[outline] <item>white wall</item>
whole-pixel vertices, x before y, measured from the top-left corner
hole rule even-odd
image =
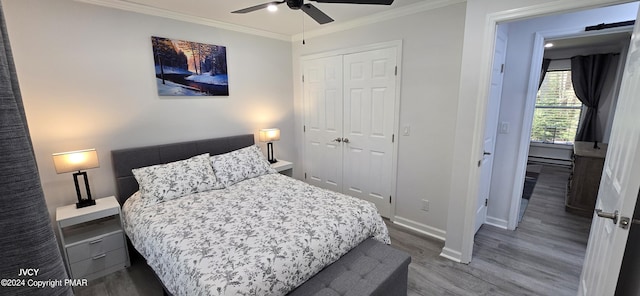
[[[467,0],[460,82],[460,87],[456,120],[456,129],[452,168],[452,180],[456,180],[451,187],[449,210],[447,218],[447,236],[442,255],[463,262],[470,262],[473,246],[473,223],[479,176],[477,161],[482,158],[482,140],[484,128],[484,117],[488,91],[489,76],[496,22],[510,21],[562,11],[602,6],[608,3],[620,3],[629,1],[609,0],[578,0],[564,1],[542,0]]]
[[[396,136],[399,142],[397,186],[395,217],[400,222],[414,227],[438,237],[443,237],[446,229],[446,219],[451,183],[451,166],[456,113],[465,8],[465,3],[452,5],[366,26],[322,36],[306,39],[306,45],[294,41],[293,48],[294,87],[296,118],[296,134],[302,135],[302,127],[303,123],[301,78],[299,58],[306,55],[394,40],[402,40],[403,46],[401,72],[400,127],[411,126],[411,136]],[[302,161],[300,153],[296,161],[296,174],[299,178],[302,173]],[[421,199],[429,199],[431,209],[427,212],[421,210]],[[303,149],[303,141],[300,137],[296,142],[299,152]]]
[[[635,19],[638,4],[626,4],[622,5],[566,14],[541,17],[528,20],[509,23],[509,40],[506,59],[503,91],[499,118],[499,122],[506,122],[510,123],[511,132],[507,134],[498,134],[494,159],[494,167],[491,185],[490,202],[487,215],[495,221],[508,221],[513,200],[514,187],[521,187],[522,180],[517,180],[517,161],[523,123],[525,104],[528,87],[531,62],[534,43],[534,36],[536,32],[550,31],[554,30],[580,28],[595,24],[608,23]],[[602,114],[608,114],[608,110]]]
[[[278,127],[282,130],[281,141],[274,143],[276,158],[291,159],[294,154],[293,114],[291,78],[291,43],[198,25],[91,5],[68,0],[24,0],[20,1],[2,1],[29,126],[46,200],[53,219],[57,206],[74,203],[76,198],[71,174],[55,174],[51,153],[94,147],[99,151],[100,168],[88,170],[93,197],[102,197],[116,194],[110,154],[113,149],[199,139],[245,133],[256,133],[259,128]],[[166,99],[157,96],[150,39],[151,35],[227,46],[228,71],[230,88],[228,97],[190,98],[186,97]]]

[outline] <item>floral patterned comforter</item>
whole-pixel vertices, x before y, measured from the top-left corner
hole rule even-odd
[[[269,174],[243,181],[224,189],[198,193],[156,204],[147,203],[137,192],[123,206],[124,229],[135,247],[144,257],[171,293],[176,295],[284,295],[339,258],[368,237],[372,237],[384,243],[390,243],[387,229],[373,204],[351,197],[315,187],[279,174]]]

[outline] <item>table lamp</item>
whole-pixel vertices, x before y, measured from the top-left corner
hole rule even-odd
[[[87,173],[81,170],[85,170],[99,167],[99,163],[97,153],[95,149],[88,149],[84,150],[72,151],[53,154],[54,165],[57,173],[59,174],[77,171],[73,175],[78,201],[76,204],[76,208],[82,208],[88,206],[95,205],[95,200],[92,199],[88,180]],[[84,181],[86,190],[87,198],[83,200],[81,193],[78,178],[81,174],[84,178]]]
[[[280,138],[280,130],[276,128],[271,128],[267,129],[261,129],[259,132],[259,140],[262,142],[268,142],[267,145],[267,158],[270,163],[275,163],[278,161],[274,158],[273,153],[273,141],[278,141]]]

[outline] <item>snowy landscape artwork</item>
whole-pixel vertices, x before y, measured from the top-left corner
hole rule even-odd
[[[155,73],[159,96],[229,96],[227,73],[226,50],[225,46],[212,45],[194,42],[151,36],[154,57]]]

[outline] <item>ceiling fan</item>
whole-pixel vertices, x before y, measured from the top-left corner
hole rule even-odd
[[[325,24],[334,21],[334,20],[316,7],[311,4],[305,4],[303,0],[284,0],[282,1],[275,1],[257,5],[250,7],[234,11],[232,13],[242,14],[281,4],[286,3],[289,8],[295,10],[301,10],[304,12],[320,24]],[[390,5],[392,4],[394,0],[309,0],[321,3],[335,3],[358,4]]]

